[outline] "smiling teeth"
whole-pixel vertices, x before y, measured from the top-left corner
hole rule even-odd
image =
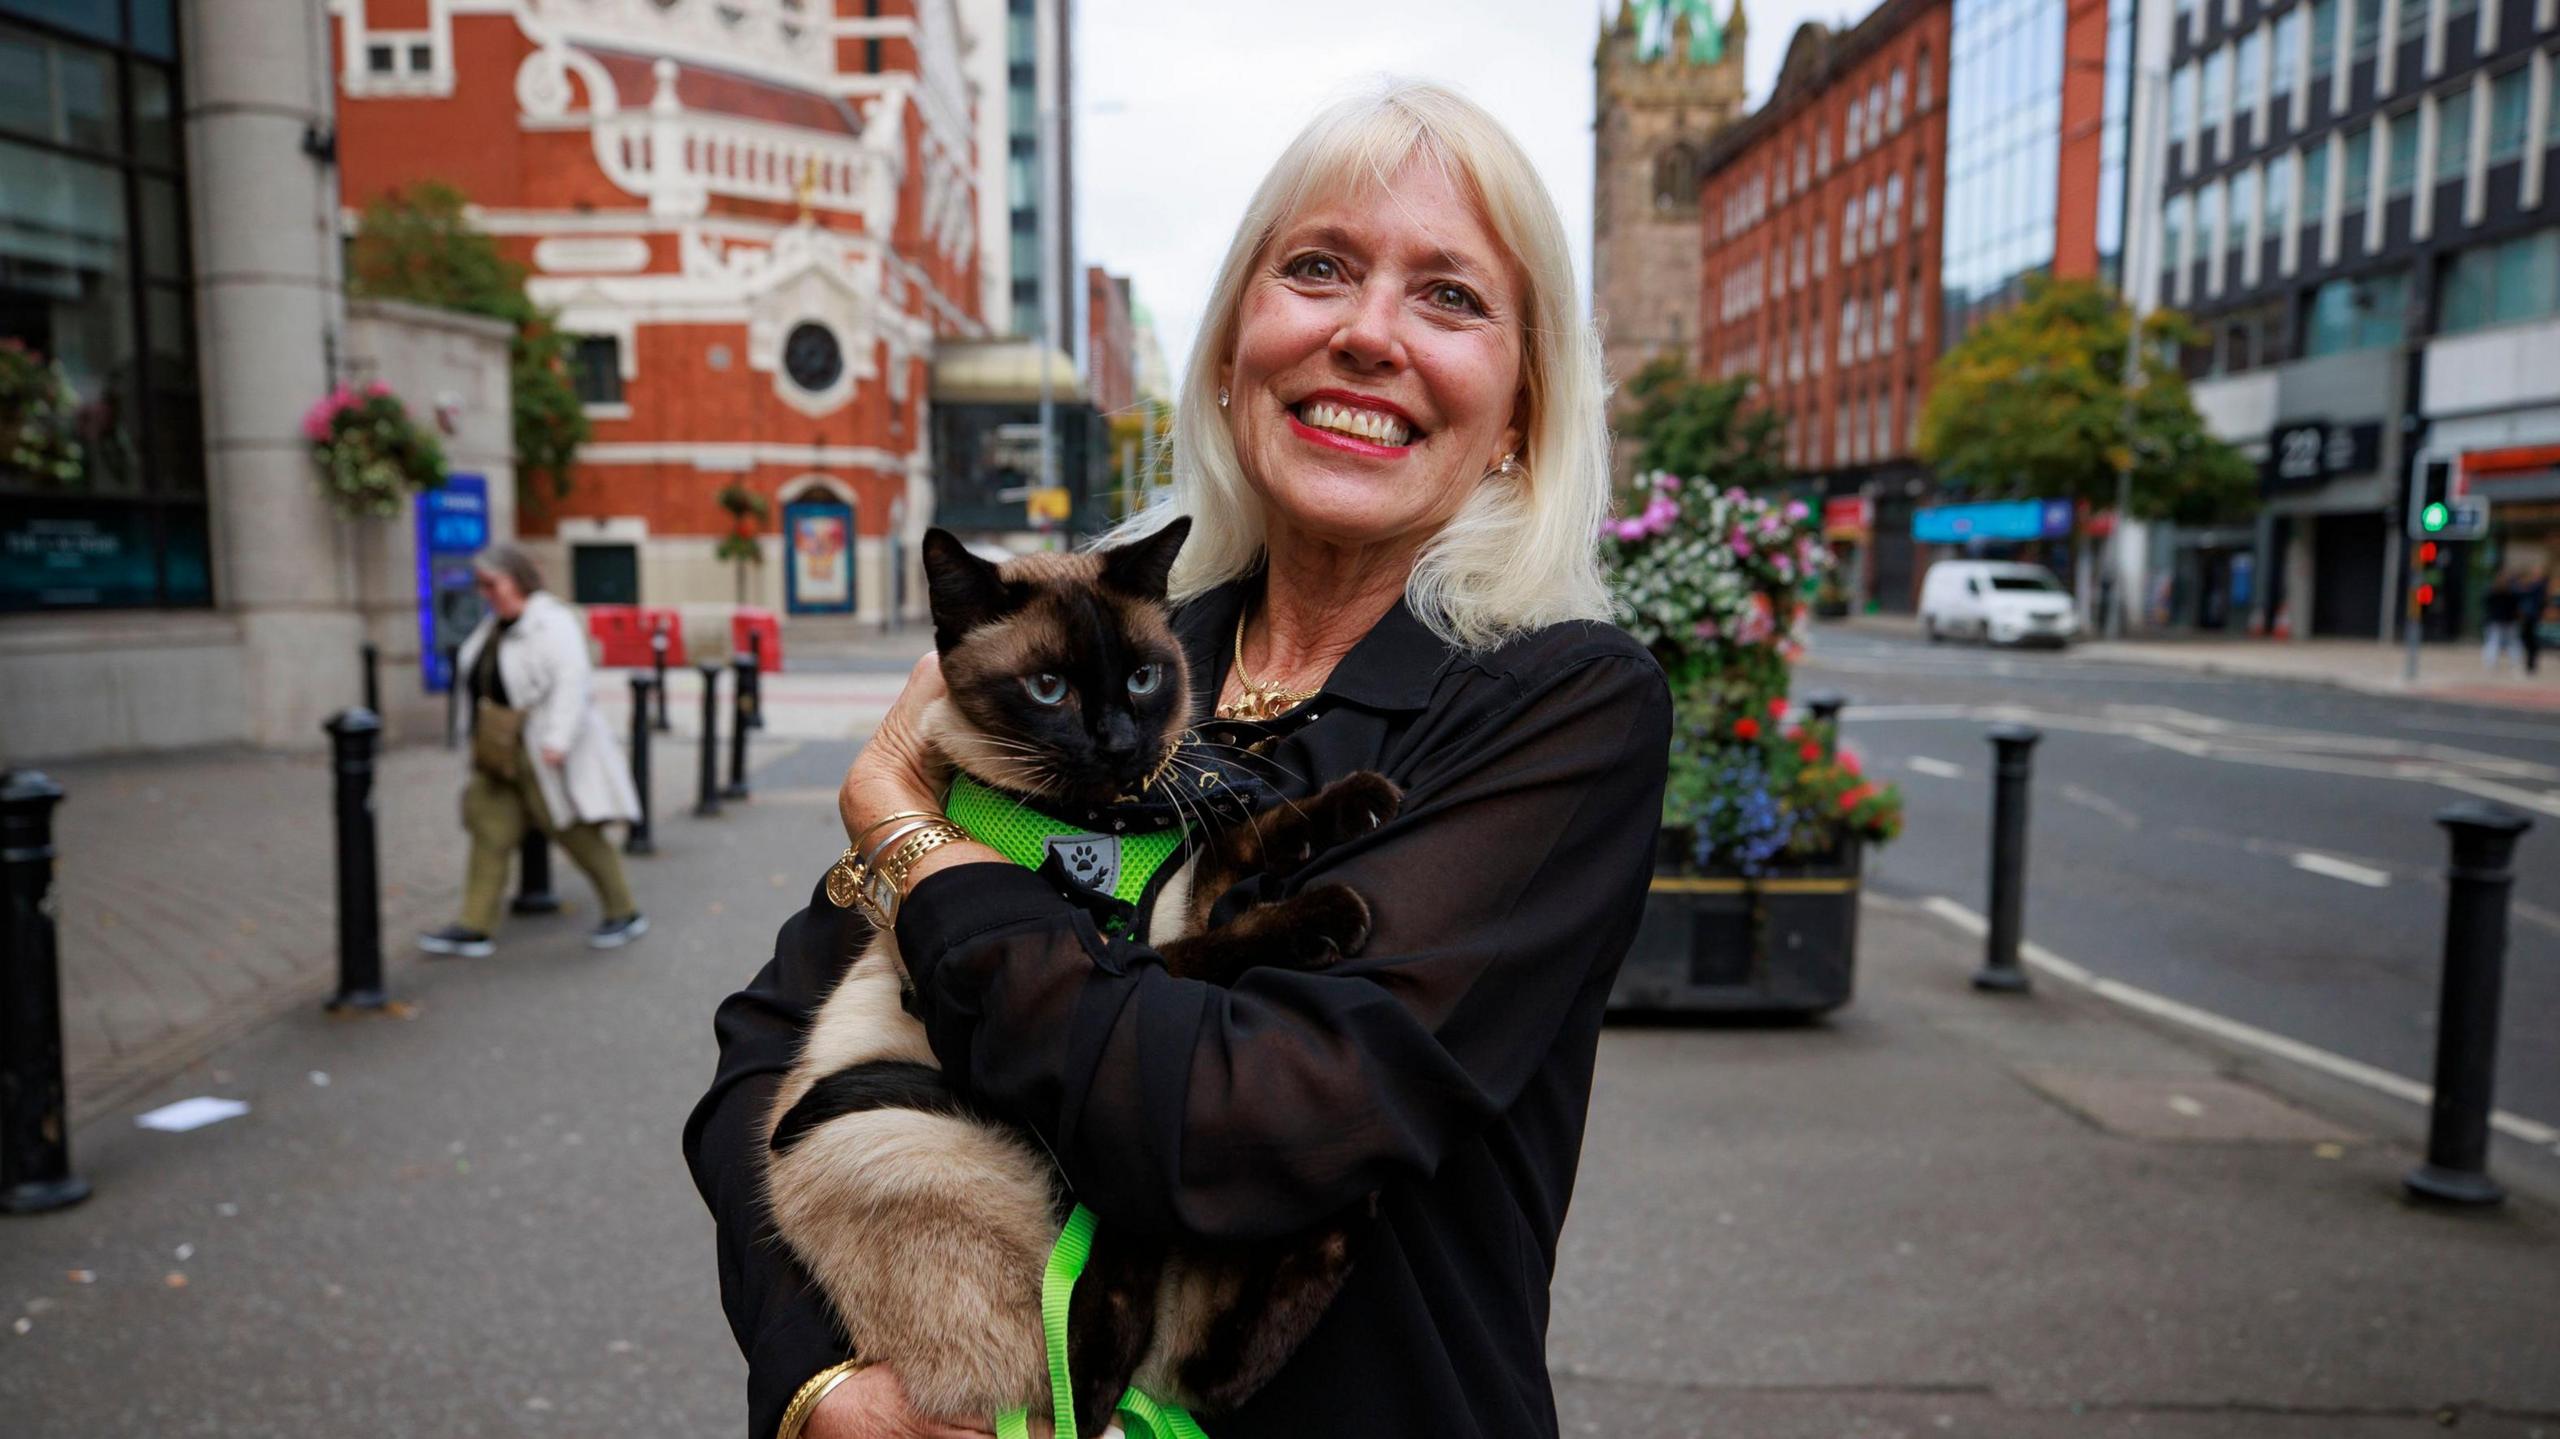
[[[1311,427],[1349,435],[1388,447],[1400,447],[1406,444],[1411,430],[1402,420],[1383,412],[1348,406],[1328,401],[1311,401],[1301,409],[1301,419]]]

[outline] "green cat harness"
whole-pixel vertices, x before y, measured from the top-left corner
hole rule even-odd
[[[943,807],[948,818],[976,840],[998,850],[1008,861],[1067,880],[1142,913],[1159,875],[1183,852],[1187,832],[1179,823],[1138,833],[1121,832],[1116,826],[1164,822],[1152,811],[1137,820],[1112,818],[1118,810],[1099,810],[1094,823],[1080,824],[1037,810],[1022,799],[962,774],[957,774]],[[1130,926],[1124,921],[1103,926],[1116,931]]]
[[[1054,1432],[1061,1439],[1073,1439],[1077,1431],[1068,1355],[1069,1309],[1073,1288],[1087,1263],[1098,1221],[1090,1210],[1078,1204],[1070,1216],[1049,1257],[1042,1288],[1042,1315],[1053,1404]],[[1209,1439],[1185,1408],[1153,1397],[1133,1386],[1116,1402],[1115,1409],[1128,1439]],[[994,1427],[997,1439],[1029,1439],[1028,1407],[997,1416]]]

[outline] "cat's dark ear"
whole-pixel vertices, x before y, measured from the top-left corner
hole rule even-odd
[[[927,530],[922,546],[931,613],[935,624],[937,652],[947,657],[970,630],[1001,619],[1020,606],[1021,589],[1003,580],[998,566],[971,552],[957,537],[939,527]]]
[[[1167,592],[1169,573],[1192,527],[1192,517],[1182,515],[1144,539],[1103,551],[1102,576],[1105,583],[1121,592],[1150,600],[1162,600]]]

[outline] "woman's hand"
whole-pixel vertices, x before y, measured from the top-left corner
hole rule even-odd
[[[546,746],[540,750],[541,758],[546,765],[556,769],[564,766],[569,753],[564,749]]]
[[[929,652],[917,661],[904,688],[849,769],[839,793],[839,811],[849,839],[858,838],[883,816],[902,811],[940,812],[947,768],[924,738],[923,716],[928,707],[948,694],[939,670],[937,655]]]
[[[803,1431],[804,1439],[989,1439],[990,1430],[957,1427],[921,1417],[913,1411],[900,1381],[888,1366],[876,1364],[854,1373],[830,1391],[811,1413]]]

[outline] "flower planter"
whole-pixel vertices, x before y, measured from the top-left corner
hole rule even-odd
[[[1854,835],[1829,859],[1778,868],[1758,877],[1697,872],[1686,856],[1687,832],[1669,829],[1665,834],[1640,928],[1608,1001],[1611,1011],[1673,1011],[1812,1016],[1837,1008],[1851,998],[1862,853]]]

